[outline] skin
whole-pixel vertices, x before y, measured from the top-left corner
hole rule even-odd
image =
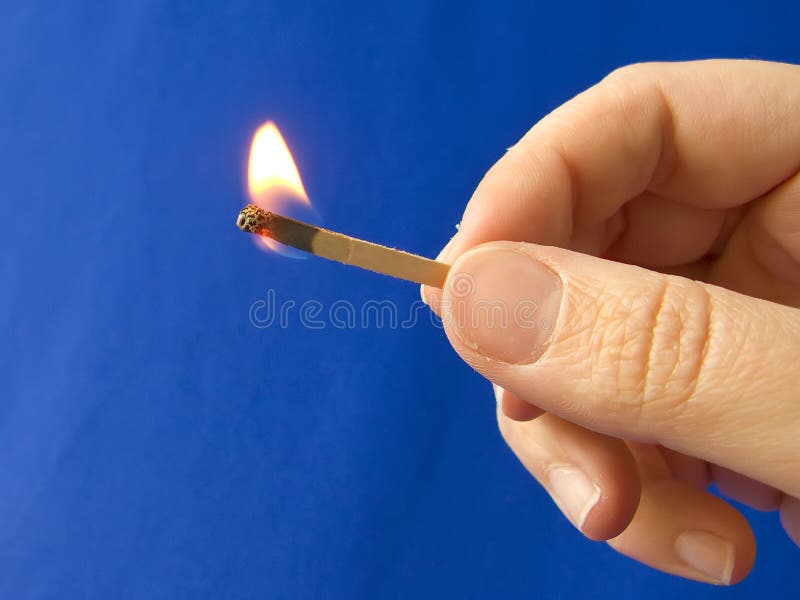
[[[541,120],[489,170],[467,205],[459,231],[439,257],[453,265],[443,291],[423,288],[423,298],[441,315],[454,350],[495,385],[500,433],[520,460],[584,534],[654,568],[707,583],[734,584],[748,575],[755,558],[755,540],[746,519],[731,505],[706,489],[713,482],[723,495],[763,511],[778,511],[787,534],[800,545],[800,376],[796,364],[800,346],[800,66],[764,62],[716,60],[686,63],[640,64],[620,69]],[[482,323],[466,324],[455,317],[456,306],[472,306],[470,292],[490,299],[497,289],[498,296],[538,299],[538,335]],[[525,260],[544,266],[529,276]],[[473,291],[464,292],[458,281],[466,276]],[[554,295],[540,296],[550,285]]]

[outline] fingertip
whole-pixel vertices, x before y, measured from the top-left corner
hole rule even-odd
[[[503,437],[529,472],[543,485],[567,519],[589,539],[604,540],[614,537],[625,529],[635,514],[639,499],[641,485],[635,461],[623,442],[583,428],[547,413],[531,421],[523,422],[512,420],[498,410],[499,427]]]
[[[451,264],[453,260],[458,254],[459,236],[457,231],[445,245],[435,259],[436,261],[445,263],[446,264]],[[459,230],[459,225],[456,225],[456,229]]]
[[[510,419],[523,422],[532,420],[544,414],[545,411],[538,407],[523,400],[513,393],[493,383],[493,388],[496,400],[504,415]]]
[[[744,516],[722,499],[674,479],[660,480],[645,479],[639,508],[630,526],[619,536],[608,543],[619,552],[662,571],[716,585],[733,585],[743,580],[750,572],[755,560],[755,538]]]
[[[437,315],[441,315],[441,291],[440,289],[425,285],[420,285],[420,296],[422,301]]]
[[[441,306],[442,290],[434,287],[422,284],[420,287],[420,296],[422,301],[437,315],[441,315]],[[456,240],[459,234],[455,234],[442,249],[435,259],[437,262],[441,262],[447,264],[451,264],[455,255],[455,251],[457,244]]]
[[[788,496],[784,496],[780,509],[780,517],[783,528],[791,539],[800,547],[800,499]]]
[[[641,491],[641,484],[636,464],[624,442],[607,437],[609,441],[603,448],[602,463],[596,473],[599,486],[603,492],[594,508],[587,516],[582,529],[583,533],[589,538],[596,541],[603,541],[616,537],[626,529],[634,517],[638,507]]]

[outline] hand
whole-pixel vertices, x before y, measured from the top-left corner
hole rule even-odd
[[[442,316],[448,338],[462,358],[495,384],[499,426],[507,443],[577,528],[592,539],[603,539],[620,552],[663,571],[718,584],[738,583],[750,571],[755,555],[754,536],[742,514],[706,489],[711,482],[725,495],[761,510],[779,510],[785,530],[800,544],[800,184],[800,67],[755,61],[708,61],[678,64],[645,64],[622,68],[537,123],[487,174],[467,206],[459,231],[440,256],[453,265],[443,291],[423,289],[423,296]]]

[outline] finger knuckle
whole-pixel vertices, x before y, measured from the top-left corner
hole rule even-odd
[[[642,73],[647,71],[648,67],[648,63],[639,62],[625,65],[616,68],[610,72],[603,78],[602,83],[605,84],[617,85],[619,84],[628,85],[632,82],[637,82],[641,80]]]
[[[702,381],[704,364],[711,335],[711,298],[705,287],[692,281],[665,277],[661,288],[646,300],[644,313],[647,319],[646,326],[636,335],[632,335],[633,343],[632,353],[635,357],[632,364],[636,393],[635,397],[642,423],[677,417],[694,398]]]
[[[638,63],[617,69],[605,78],[601,85],[605,92],[608,102],[629,119],[631,125],[657,123],[663,121],[664,113],[666,108],[663,95],[659,83],[658,66],[650,63]]]
[[[661,186],[671,178],[675,166],[674,129],[672,109],[665,88],[669,79],[668,67],[661,63],[637,63],[616,69],[599,84],[601,103],[605,107],[602,112],[621,114],[627,133],[622,138],[623,147],[630,147],[630,164],[641,164],[642,171],[637,178],[653,186]],[[654,146],[657,151],[652,153],[652,162],[642,163],[638,159],[643,145],[642,140]]]
[[[583,373],[581,389],[602,390],[604,413],[626,416],[626,421],[636,424],[639,431],[646,432],[649,424],[677,415],[695,396],[704,376],[703,366],[710,339],[711,301],[708,292],[698,283],[673,277],[656,276],[643,278],[635,288],[623,293],[604,292],[595,294],[593,302],[580,302],[589,310],[578,311],[571,338],[561,342],[571,342],[573,361],[578,348],[584,367],[573,364],[573,369]]]

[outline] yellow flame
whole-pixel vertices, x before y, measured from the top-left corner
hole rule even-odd
[[[256,131],[251,144],[247,174],[249,195],[252,202],[265,210],[286,214],[291,213],[297,208],[312,210],[310,201],[291,153],[283,137],[277,127],[272,121],[267,121]],[[265,236],[255,236],[256,243],[259,247],[288,256],[296,256],[292,250]]]
[[[290,195],[306,205],[311,205],[293,158],[283,137],[274,123],[270,121],[260,127],[255,134],[251,146],[248,168],[248,181],[249,193],[252,201],[266,210],[279,208],[274,204],[281,201],[281,196]]]

